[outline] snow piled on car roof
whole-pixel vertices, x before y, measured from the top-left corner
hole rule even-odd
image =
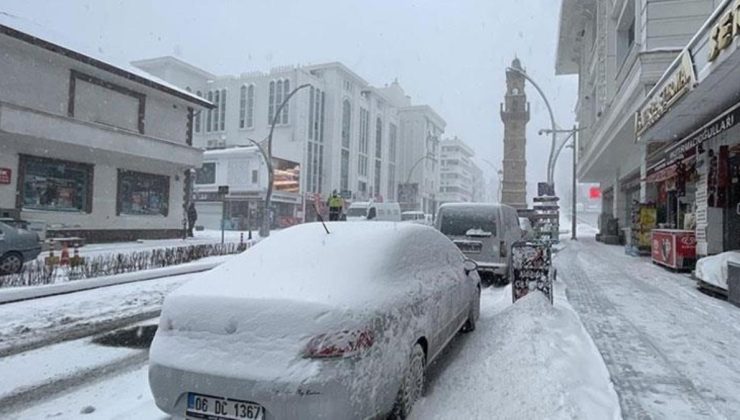
[[[389,283],[399,291],[404,287],[403,278],[448,273],[456,257],[462,262],[462,256],[452,243],[440,233],[430,227],[413,224],[386,222],[334,222],[326,224],[331,233],[327,235],[321,223],[309,223],[295,226],[272,235],[255,246],[179,289],[173,295],[222,296],[255,299],[289,299],[328,304],[351,304],[376,299],[392,299]]]

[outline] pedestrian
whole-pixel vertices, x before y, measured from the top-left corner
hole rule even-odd
[[[187,236],[192,237],[194,236],[193,232],[197,218],[197,212],[194,203],[195,202],[191,202],[188,207],[187,211],[188,231]]]
[[[344,201],[342,197],[338,195],[337,190],[334,190],[328,201],[329,213],[329,221],[339,221],[344,205]]]

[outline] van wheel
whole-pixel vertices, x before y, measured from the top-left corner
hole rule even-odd
[[[508,285],[510,282],[508,276],[496,275],[494,278],[494,285],[497,287],[502,287]]]
[[[402,380],[401,387],[397,396],[393,411],[390,418],[397,419],[405,419],[409,416],[416,401],[423,395],[425,378],[425,369],[426,357],[423,349],[421,345],[417,343],[412,350],[406,372]]]
[[[481,280],[481,285],[484,287],[489,287],[495,284],[495,279],[493,274],[489,272],[479,272],[479,276]]]

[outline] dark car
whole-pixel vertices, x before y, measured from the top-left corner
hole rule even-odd
[[[37,234],[22,228],[15,227],[0,221],[0,275],[16,273],[21,271],[25,262],[35,259],[41,253],[41,245]]]

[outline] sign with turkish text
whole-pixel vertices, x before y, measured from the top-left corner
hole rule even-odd
[[[678,66],[659,88],[654,88],[649,96],[647,101],[638,111],[635,117],[635,133],[639,136],[656,123],[670,108],[673,104],[692,88],[696,82],[696,77],[692,60],[688,50],[684,50],[681,54]]]
[[[740,34],[740,0],[736,0],[730,4],[729,9],[724,14],[720,15],[719,19],[712,29],[710,39],[710,50],[708,59],[711,63],[719,56],[721,52],[731,46],[733,42]]]

